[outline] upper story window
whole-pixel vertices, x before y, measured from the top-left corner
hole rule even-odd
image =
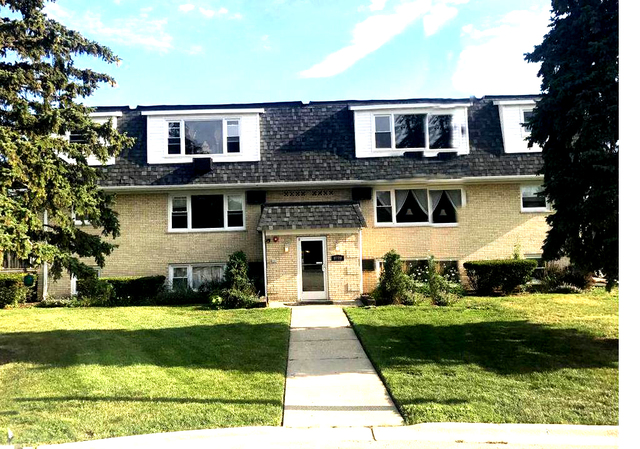
[[[201,110],[143,111],[142,114],[147,116],[147,160],[150,164],[173,163],[189,163],[193,161],[194,156],[208,156],[214,161],[236,162],[243,161],[260,161],[260,124],[259,115],[264,109],[217,109]]]
[[[244,230],[244,221],[245,203],[244,194],[197,194],[181,195],[177,194],[170,197],[169,206],[169,231],[183,232],[188,231]]]
[[[406,104],[352,106],[350,109],[354,111],[354,119],[356,146],[356,157],[378,157],[402,155],[405,151],[422,151],[425,156],[435,156],[441,152],[454,152],[458,154],[468,154],[469,145],[467,131],[467,108],[469,104],[416,104],[412,105]]]
[[[167,155],[196,155],[205,154],[220,155],[230,153],[240,153],[240,119],[206,119],[171,121],[167,121]]]
[[[548,212],[550,209],[548,199],[543,195],[542,191],[543,189],[541,185],[526,185],[521,187],[521,212]]]
[[[375,149],[401,149],[405,150],[416,149],[440,150],[445,149],[456,149],[461,142],[460,129],[455,127],[453,115],[449,114],[390,114],[386,115],[375,115]]]
[[[531,127],[530,127],[529,123],[533,115],[533,108],[522,108],[521,111],[522,115],[521,128],[522,135],[525,137],[530,135],[531,131]]]
[[[531,99],[521,99],[517,100],[497,100],[493,102],[498,108],[501,124],[502,135],[505,153],[533,153],[542,151],[538,145],[528,146],[528,142],[526,139],[530,134],[530,129],[528,123],[532,116],[535,105],[535,100]]]
[[[94,112],[89,114],[93,122],[102,125],[106,123],[110,120],[114,129],[117,127],[117,119],[122,116],[122,112],[118,111],[114,111],[110,112]],[[71,144],[83,144],[87,143],[87,136],[79,130],[72,130],[67,132],[65,137]],[[94,155],[87,156],[87,163],[91,166],[102,165],[102,162]],[[115,164],[115,157],[111,157],[106,160],[106,165],[111,165]],[[64,156],[65,160],[72,161]]]
[[[381,226],[428,224],[454,224],[458,222],[457,212],[462,205],[462,191],[458,189],[443,190],[431,189],[394,189],[392,190],[380,190],[376,191],[375,199],[376,203],[375,218],[376,225]]]

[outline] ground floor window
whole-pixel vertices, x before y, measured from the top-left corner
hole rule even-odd
[[[208,263],[204,264],[189,264],[171,265],[169,268],[169,282],[173,289],[185,289],[189,288],[197,291],[202,285],[208,282],[222,282],[224,278],[224,274],[225,264],[221,263]]]
[[[376,191],[375,199],[376,203],[375,218],[376,224],[384,226],[393,225],[420,224],[453,224],[458,222],[457,212],[463,203],[462,189],[435,190],[429,189],[391,189]]]
[[[536,260],[538,265],[537,266],[532,275],[533,278],[538,280],[542,280],[546,266],[546,264],[541,255],[525,255],[525,258],[528,259],[532,260]]]

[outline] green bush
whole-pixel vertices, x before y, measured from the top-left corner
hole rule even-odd
[[[541,281],[542,291],[552,293],[560,293],[568,290],[567,288],[559,289],[560,286],[573,286],[580,290],[588,289],[594,285],[593,275],[590,273],[585,273],[572,266],[561,267],[554,263],[550,263],[544,269]],[[568,293],[574,293],[572,290]]]
[[[504,260],[486,260],[465,262],[463,265],[466,270],[471,287],[475,290],[477,295],[488,295],[496,293],[498,290],[505,294],[512,293],[518,286],[523,285],[530,281],[537,264],[536,260],[524,259],[506,259]]]
[[[215,288],[210,292],[209,297],[210,305],[214,308],[236,309],[237,308],[249,308],[255,306],[259,298],[253,282],[250,279],[248,275],[248,265],[246,256],[244,252],[238,251],[231,255],[225,269],[224,282],[221,286],[223,288]]]
[[[414,289],[426,297],[430,298],[433,305],[440,306],[447,306],[454,303],[462,296],[464,291],[462,287],[459,283],[449,279],[442,273],[443,269],[435,260],[432,255],[425,263],[415,267],[410,271],[410,275],[414,281]]]
[[[114,293],[114,305],[143,305],[153,303],[155,298],[159,294],[163,287],[165,282],[165,276],[160,276],[132,277],[106,277],[100,279],[108,283],[113,287]]]
[[[33,287],[26,287],[24,284],[24,278],[27,273],[0,273],[0,308],[7,306],[15,307],[19,304],[26,302],[30,294],[35,293],[35,283]]]
[[[127,305],[129,304],[117,304],[117,300],[115,295],[115,291],[112,285],[103,279],[98,278],[95,276],[91,276],[86,278],[77,280],[77,285],[78,299],[83,305],[90,306],[106,306]]]
[[[383,270],[378,284],[372,293],[372,297],[376,300],[376,305],[403,304],[415,303],[415,297],[412,293],[412,283],[410,278],[403,270],[403,265],[398,254],[393,249],[384,255],[383,260]]]
[[[45,308],[52,308],[75,307],[83,306],[82,302],[75,298],[71,297],[60,297],[62,298],[55,297],[51,297],[42,300],[35,306]]]

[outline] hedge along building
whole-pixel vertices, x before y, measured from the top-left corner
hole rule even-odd
[[[462,269],[463,261],[493,258],[509,258],[517,245],[525,257],[539,258],[547,229],[545,219],[550,207],[538,193],[542,179],[536,175],[542,163],[539,147],[528,148],[524,139],[528,132],[523,123],[534,106],[535,96],[459,99],[434,99],[178,106],[147,106],[96,109],[96,120],[111,116],[119,130],[136,138],[136,144],[103,167],[102,188],[116,195],[115,209],[119,215],[122,235],[113,242],[119,246],[99,271],[99,276],[125,276],[166,275],[169,285],[188,285],[194,289],[207,279],[220,279],[229,254],[241,250],[247,254],[252,275],[258,278],[269,300],[349,300],[371,291],[376,286],[380,259],[393,248],[406,260],[420,260],[432,256]],[[75,280],[68,277],[48,284],[46,294],[59,295],[73,293]]]

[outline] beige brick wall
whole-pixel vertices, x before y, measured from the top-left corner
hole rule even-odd
[[[241,249],[245,252],[250,262],[262,260],[262,250],[261,235],[256,229],[261,210],[259,205],[246,205],[245,231],[194,232],[178,233],[168,231],[168,193],[156,194],[117,194],[114,210],[118,212],[121,236],[114,240],[107,240],[119,245],[108,258],[101,274],[103,276],[132,276],[163,275],[168,277],[168,264],[226,262],[230,254]],[[68,276],[64,275],[60,282],[49,282],[49,294],[54,296],[69,295],[70,281]],[[86,264],[95,265],[93,261],[87,259]],[[99,231],[89,228],[92,233]]]
[[[357,299],[360,295],[360,263],[359,234],[355,231],[350,233],[330,234],[322,235],[326,238],[328,281],[328,299],[336,301]],[[267,244],[267,286],[269,301],[296,301],[298,297],[298,237],[314,236],[302,233],[298,235],[279,235],[275,232],[267,237],[272,241]],[[331,261],[331,255],[344,255],[344,261]],[[278,236],[278,242],[273,241],[274,234]],[[284,250],[288,247],[288,252]]]
[[[368,227],[362,230],[363,245],[363,259],[380,259],[387,251],[394,249],[404,258],[425,258],[432,254],[438,259],[469,260],[511,257],[516,244],[520,245],[522,254],[539,254],[548,227],[545,221],[546,213],[520,213],[520,184],[507,184],[466,185],[466,206],[460,210],[457,227],[374,227],[374,201],[362,201],[361,206]],[[225,262],[231,253],[238,250],[244,250],[250,261],[262,261],[262,235],[256,231],[261,206],[246,205],[246,231],[168,233],[168,193],[153,194],[118,194],[115,209],[119,214],[122,235],[114,243],[120,245],[108,259],[101,275],[111,276],[168,274],[168,265],[178,263]],[[344,234],[326,234],[328,254],[345,254],[345,262],[329,262],[329,292],[332,299],[350,299],[358,296],[360,281],[358,269],[353,269],[359,262],[358,233],[351,232]],[[271,299],[290,300],[297,298],[297,244],[295,235],[280,235],[280,242],[268,244],[268,261],[276,260],[275,264],[268,263],[269,294]],[[270,202],[301,201],[330,201],[350,199],[350,189],[306,189],[303,196],[285,195],[284,190],[269,191],[266,198]],[[49,293],[55,295],[69,294],[69,279],[66,275],[59,283],[49,282]],[[377,283],[376,272],[363,272],[364,292],[370,292]],[[309,194],[315,190],[331,191],[327,196]],[[339,242],[344,246],[336,253],[335,245]],[[284,253],[284,244],[289,246],[289,253]]]
[[[404,258],[425,258],[432,255],[437,259],[447,259],[458,260],[462,272],[462,263],[468,260],[503,258],[511,257],[516,245],[520,245],[521,254],[541,254],[541,249],[548,227],[545,220],[547,213],[522,213],[520,205],[520,184],[497,184],[469,185],[464,188],[466,195],[466,204],[458,213],[458,225],[454,227],[437,227],[433,226],[413,227],[375,227],[373,200],[360,203],[368,226],[363,231],[363,259],[381,259],[384,254],[393,248]],[[376,272],[364,272],[364,291],[369,292],[374,289],[377,282]]]

